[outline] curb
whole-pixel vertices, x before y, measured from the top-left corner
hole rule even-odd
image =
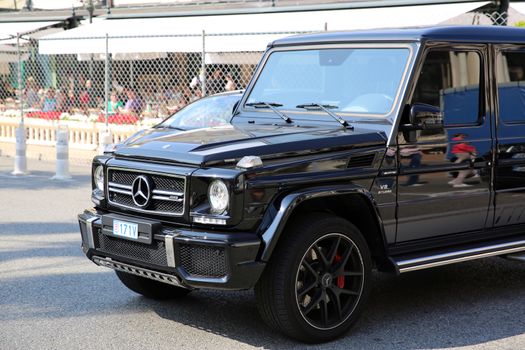
[[[55,146],[47,146],[27,144],[26,155],[28,161],[33,160],[41,160],[55,162],[56,160],[56,150]],[[69,163],[75,165],[90,165],[94,156],[98,154],[96,151],[72,149],[70,147],[69,152]],[[16,154],[15,143],[5,142],[0,142],[0,156],[14,158],[15,154]]]

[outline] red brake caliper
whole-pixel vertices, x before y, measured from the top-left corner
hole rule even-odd
[[[337,277],[337,284],[338,288],[343,289],[345,284],[345,282],[344,275],[341,275]],[[342,259],[341,255],[337,254],[336,255],[334,261],[336,263],[342,260]]]

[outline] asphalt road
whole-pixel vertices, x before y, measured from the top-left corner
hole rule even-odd
[[[112,271],[96,266],[82,256],[76,214],[91,204],[89,198],[89,168],[72,167],[73,180],[69,181],[51,181],[53,163],[30,161],[31,176],[17,178],[9,175],[13,162],[12,158],[0,157],[0,349],[254,349],[306,348],[306,346],[283,337],[268,330],[258,316],[252,291],[236,292],[197,291],[182,299],[168,302],[150,301],[133,293],[122,286]],[[525,349],[525,264],[497,258],[483,260],[410,273],[399,278],[377,274],[373,291],[365,314],[347,336],[331,343],[310,348],[335,349]]]

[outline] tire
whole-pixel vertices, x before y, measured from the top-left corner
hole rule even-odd
[[[191,290],[167,284],[146,278],[123,272],[115,271],[117,276],[124,285],[131,290],[147,298],[154,299],[171,299],[187,295]]]
[[[257,305],[262,318],[272,328],[298,340],[309,343],[318,343],[333,340],[348,331],[358,318],[368,297],[371,280],[371,258],[367,243],[357,228],[349,222],[339,217],[321,213],[311,213],[293,221],[286,229],[255,289]]]

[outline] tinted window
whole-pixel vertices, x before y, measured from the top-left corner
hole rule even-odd
[[[423,103],[439,107],[442,113],[444,125],[465,125],[477,123],[479,119],[480,93],[480,75],[481,71],[479,54],[475,52],[455,51],[436,51],[429,52],[426,58],[417,84],[412,103]]]
[[[501,120],[506,123],[525,123],[525,52],[503,52],[498,58],[497,74],[499,105],[499,115]]]

